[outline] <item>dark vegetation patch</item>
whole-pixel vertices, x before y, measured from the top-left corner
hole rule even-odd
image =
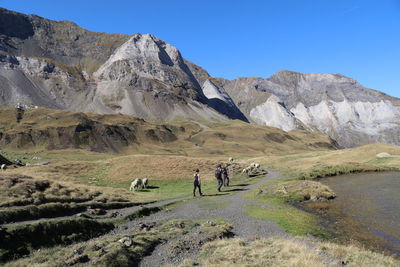
[[[269,134],[265,134],[264,139],[268,141],[278,142],[279,143],[283,143],[287,140],[295,140],[294,137],[290,136],[289,134],[277,133],[267,133]]]
[[[136,205],[135,203],[125,202],[112,202],[108,203],[94,202],[87,202],[89,203],[73,204],[49,203],[37,206],[33,205],[30,205],[18,208],[8,209],[4,209],[0,210],[0,223],[7,223],[38,219],[41,218],[52,218],[72,215],[80,212],[84,212],[90,209],[118,209],[132,206]]]
[[[114,228],[113,224],[109,223],[101,223],[96,221],[85,219],[74,219],[72,220],[55,221],[41,222],[28,225],[0,228],[0,257],[0,262],[8,261],[29,254],[34,250],[43,247],[50,247],[56,245],[65,245],[80,241],[87,240],[106,233]]]
[[[145,207],[138,210],[133,213],[128,215],[125,218],[124,216],[124,220],[128,220],[130,221],[147,216],[151,215],[152,214],[156,213],[162,210],[164,208],[162,207]]]

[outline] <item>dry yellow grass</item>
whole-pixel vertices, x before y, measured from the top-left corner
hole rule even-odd
[[[272,239],[264,239],[248,242],[238,239],[217,241],[204,245],[201,254],[199,262],[201,266],[215,267],[220,266],[244,266],[248,267],[259,266],[280,266],[301,267],[305,266],[312,267],[320,267],[324,265],[323,261],[318,257],[317,253],[310,249],[305,245],[299,242],[286,240],[287,239],[270,238]],[[181,267],[192,266],[196,266],[196,261],[188,260],[181,265]]]
[[[273,194],[276,194],[289,200],[297,200],[301,201],[306,200],[323,200],[330,199],[335,197],[335,193],[327,186],[321,183],[313,181],[296,180],[294,181],[285,182],[277,184],[274,184],[266,188],[266,189],[270,190]]]
[[[162,180],[192,179],[191,178],[196,168],[200,169],[203,179],[210,180],[214,180],[214,171],[217,164],[222,163],[226,163],[227,159],[205,158],[199,158],[178,156],[160,155],[131,155],[111,159],[110,162],[111,166],[108,172],[107,179],[118,181],[123,181],[132,180],[133,177],[150,177],[151,179]]]
[[[362,248],[356,245],[350,244],[346,245],[346,246],[333,243],[325,242],[317,242],[319,250],[324,251],[328,253],[337,258],[347,266],[352,267],[356,267],[360,266],[367,267],[382,267],[386,266],[391,267],[396,267],[400,266],[400,262],[399,260],[389,256],[385,256],[384,254],[373,252]]]
[[[400,167],[400,157],[379,159],[375,156],[383,151],[393,155],[400,155],[400,147],[398,146],[382,144],[372,144],[355,148],[337,150],[294,153],[294,154],[264,156],[251,159],[253,161],[257,161],[267,165],[273,168],[285,171],[289,174],[294,175],[316,168],[322,168],[328,166],[336,166],[351,165],[363,167],[373,166],[382,167]]]
[[[302,151],[315,151],[335,149],[330,140],[324,135],[302,131],[292,131],[288,133],[276,128],[244,123],[240,121],[234,121],[227,123],[222,123],[209,125],[210,127],[192,136],[190,140],[197,145],[198,154],[205,155],[216,155],[220,154],[229,155],[240,157],[244,157],[264,155],[274,155],[291,154]],[[190,148],[187,153],[195,152],[196,149]]]
[[[196,157],[233,156],[242,157],[281,154],[290,154],[303,151],[317,151],[335,148],[330,139],[322,134],[299,131],[285,132],[276,128],[255,125],[237,121],[228,121],[216,123],[205,122],[202,124],[190,121],[178,121],[167,123],[145,121],[133,116],[117,114],[111,114],[105,115],[39,108],[35,110],[26,110],[20,124],[16,122],[15,109],[0,109],[0,132],[5,140],[6,148],[19,150],[49,148],[81,147],[87,149],[122,152],[126,154],[170,154]],[[76,125],[81,125],[81,129],[76,132]],[[114,134],[114,129],[118,129],[118,134]],[[101,135],[93,130],[102,131]],[[108,131],[103,131],[105,127]]]
[[[95,178],[101,176],[101,178],[109,181],[120,182],[126,182],[131,181],[135,177],[146,177],[157,180],[170,180],[191,179],[195,169],[199,168],[202,174],[203,179],[210,180],[214,179],[214,171],[217,164],[222,163],[227,163],[227,158],[199,158],[179,156],[163,155],[130,155],[126,156],[111,156],[107,159],[93,161],[73,160],[58,161],[46,166],[34,166],[7,170],[8,173],[30,175],[35,177],[62,181],[75,180],[76,177],[88,176]],[[235,163],[230,167],[235,169],[236,171],[241,168],[241,164]]]
[[[327,242],[318,242],[317,246],[313,243],[299,239],[269,238],[246,242],[240,239],[228,239],[211,242],[204,245],[199,260],[186,260],[180,267],[199,266],[209,267],[226,266],[270,266],[307,267],[337,266],[342,265],[342,261],[347,266],[368,266],[373,267],[384,266],[391,267],[399,266],[400,262],[393,258],[372,252],[353,246],[345,246],[334,244]]]
[[[131,192],[126,189],[91,185],[91,181],[95,182],[99,178],[95,175],[98,169],[93,169],[95,164],[99,164],[101,163],[83,162],[78,163],[74,162],[69,162],[65,163],[61,163],[45,166],[36,166],[6,170],[8,171],[0,175],[0,179],[6,179],[9,177],[13,177],[24,176],[31,177],[32,182],[47,180],[61,185],[65,188],[68,188],[77,192],[85,192],[86,196],[94,192],[101,192],[103,197],[110,199],[117,198],[123,198],[135,202],[139,202],[149,200],[142,195],[134,192]],[[89,179],[89,184],[85,184],[85,182],[78,179],[86,174]],[[3,201],[12,200],[12,197],[4,195]],[[18,195],[17,198],[23,197],[23,195]],[[101,167],[101,164],[95,167]],[[93,170],[93,173],[89,172]]]

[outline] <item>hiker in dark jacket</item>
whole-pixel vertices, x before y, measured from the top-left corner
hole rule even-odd
[[[194,175],[194,185],[193,194],[194,198],[196,196],[195,193],[197,187],[198,189],[198,190],[200,194],[200,196],[204,196],[203,195],[201,191],[200,175],[199,170],[200,169],[196,169]]]
[[[222,173],[223,171],[220,163],[218,166],[217,164],[217,167],[215,171],[215,177],[217,180],[217,188],[218,192],[221,192],[221,187],[223,186],[223,182]]]
[[[223,182],[224,186],[227,186],[225,187],[229,186],[229,171],[228,167],[229,165],[227,164],[226,163],[222,169]]]

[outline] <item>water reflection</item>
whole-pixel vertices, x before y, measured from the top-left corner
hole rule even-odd
[[[320,181],[332,188],[336,193],[338,197],[325,210],[326,214],[334,217],[336,221],[335,230],[346,235],[351,239],[359,240],[369,245],[387,249],[400,256],[400,172],[376,172],[372,173],[368,173],[347,175],[327,178]]]

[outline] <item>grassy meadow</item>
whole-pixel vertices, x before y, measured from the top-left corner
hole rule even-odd
[[[128,207],[162,200],[191,197],[193,188],[193,173],[198,167],[201,171],[202,191],[207,195],[202,204],[205,209],[214,210],[230,204],[225,202],[217,202],[214,171],[217,164],[227,163],[229,157],[234,157],[234,163],[230,166],[232,191],[223,194],[232,194],[244,185],[258,181],[261,177],[249,178],[242,174],[241,170],[253,162],[260,163],[262,168],[277,170],[286,178],[274,179],[247,193],[245,197],[252,199],[256,204],[247,206],[243,212],[252,218],[276,221],[289,234],[297,237],[293,239],[221,240],[205,244],[198,260],[189,260],[181,266],[226,266],[235,263],[245,266],[267,265],[278,266],[322,266],[328,262],[321,260],[320,253],[328,253],[331,258],[344,259],[346,266],[379,266],[374,263],[379,262],[384,266],[396,266],[397,260],[350,245],[339,245],[332,243],[332,236],[323,228],[319,217],[288,204],[310,200],[323,203],[334,197],[336,193],[318,181],[323,177],[354,172],[392,170],[400,170],[400,157],[376,158],[377,153],[385,152],[400,156],[400,147],[378,144],[340,150],[327,137],[320,134],[301,131],[284,132],[279,129],[248,124],[237,121],[216,123],[204,122],[172,122],[168,124],[142,121],[130,116],[84,114],[40,109],[29,112],[19,125],[7,116],[8,109],[0,109],[0,129],[10,141],[2,146],[1,154],[10,159],[20,159],[26,163],[51,162],[47,165],[10,168],[0,174],[0,223],[10,223],[41,218],[55,218],[81,212],[90,207],[109,209]],[[122,237],[97,236],[110,226],[98,224],[99,231],[88,237],[81,233],[66,233],[64,240],[57,241],[53,247],[36,251],[29,257],[12,262],[10,266],[22,266],[41,265],[49,255],[55,255],[58,260],[53,266],[62,265],[65,260],[79,262],[79,256],[66,260],[59,244],[73,244],[68,249],[82,249],[87,253],[99,258],[99,266],[106,265],[117,259],[123,264],[130,264],[139,260],[157,244],[198,227],[198,222],[186,223],[184,228],[172,228],[164,233],[166,225],[174,222],[166,222],[150,232],[130,235],[138,245],[137,249],[121,247],[117,239]],[[125,146],[120,142],[112,143],[115,137],[107,137],[97,144],[96,134],[77,131],[74,126],[88,122],[109,129],[115,129],[116,125],[125,125],[122,131],[131,143]],[[128,190],[133,178],[150,178],[149,188],[132,192]],[[38,228],[21,226],[21,228],[0,228],[0,234],[8,235],[35,232]],[[124,217],[124,221],[144,216],[163,209],[163,206],[147,210],[143,209]],[[67,140],[76,140],[74,146],[57,147],[63,142],[57,136],[69,132]],[[91,227],[89,222],[72,220],[77,229]],[[58,227],[59,222],[55,219],[44,226],[50,232]],[[111,253],[100,253],[94,245],[94,240]],[[16,251],[21,248],[21,255],[34,252],[16,244]],[[303,238],[311,235],[318,239],[304,242]],[[228,232],[228,226],[222,225],[222,233]],[[102,147],[102,152],[96,152],[92,147]],[[45,136],[54,141],[50,147]],[[260,255],[275,255],[266,258]],[[114,225],[122,222],[115,220]]]

